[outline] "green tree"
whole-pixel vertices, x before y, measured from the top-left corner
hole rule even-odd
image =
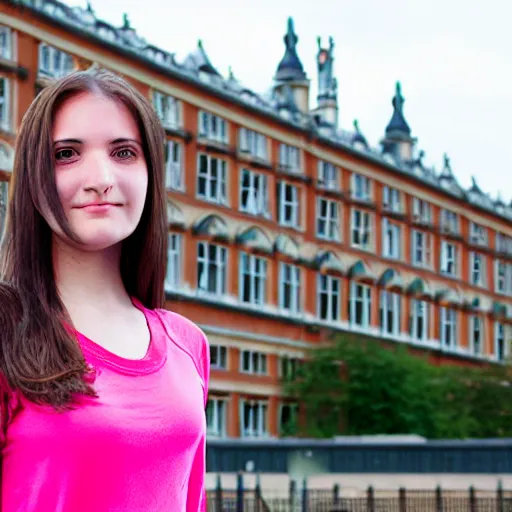
[[[509,365],[487,365],[482,368],[470,368],[445,365],[440,367],[432,365],[426,358],[410,354],[404,345],[389,345],[367,337],[345,334],[338,336],[330,347],[313,350],[306,363],[302,365],[295,379],[284,384],[286,392],[301,402],[304,410],[304,419],[299,428],[299,434],[314,437],[329,437],[341,433],[352,435],[373,434],[416,434],[431,438],[512,437],[512,379]]]

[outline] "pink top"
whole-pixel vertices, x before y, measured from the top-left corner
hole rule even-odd
[[[37,406],[19,394],[4,391],[1,402],[3,428],[0,432],[2,448],[2,512],[91,512],[206,512],[204,480],[205,470],[206,430],[205,410],[209,372],[209,352],[206,337],[198,327],[180,315],[164,310],[148,310],[135,300],[135,305],[144,312],[152,336],[146,356],[140,360],[130,360],[117,356],[78,333],[79,340],[87,362],[96,370],[95,388],[100,398],[82,397],[76,410],[59,413],[49,406]]]

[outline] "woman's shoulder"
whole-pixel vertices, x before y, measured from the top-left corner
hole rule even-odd
[[[205,334],[199,326],[187,318],[177,313],[164,309],[155,309],[154,311],[160,318],[171,341],[181,349],[188,353],[195,363],[201,376],[207,382],[209,374],[209,346],[207,338]]]

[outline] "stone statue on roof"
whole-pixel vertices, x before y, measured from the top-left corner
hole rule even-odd
[[[317,56],[318,76],[318,98],[330,98],[335,99],[337,94],[337,81],[333,74],[333,56],[334,42],[332,37],[329,38],[329,48],[322,48],[321,43],[321,38],[317,36],[318,50]]]

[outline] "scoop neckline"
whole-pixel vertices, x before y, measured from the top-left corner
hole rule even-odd
[[[135,359],[131,359],[123,357],[110,351],[76,330],[75,331],[83,350],[96,359],[102,364],[120,372],[134,375],[147,374],[156,371],[162,366],[165,361],[165,352],[154,328],[154,320],[151,322],[151,317],[156,313],[144,307],[140,301],[132,297],[131,299],[134,306],[144,314],[150,335],[150,339],[146,353],[143,358]]]

